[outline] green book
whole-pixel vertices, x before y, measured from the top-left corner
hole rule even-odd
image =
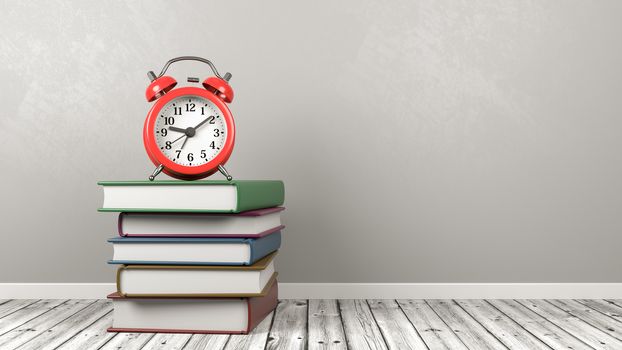
[[[104,200],[103,207],[98,211],[109,212],[191,212],[214,213],[237,213],[245,211],[272,207],[282,205],[284,201],[284,183],[279,180],[237,180],[229,181],[221,180],[185,181],[167,180],[163,181],[102,181],[97,183],[104,189]]]

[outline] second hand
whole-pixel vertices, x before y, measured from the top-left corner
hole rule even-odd
[[[187,137],[187,135],[183,134],[185,135],[183,135],[171,142],[171,144],[172,144],[185,137]],[[185,144],[185,141],[184,142]]]

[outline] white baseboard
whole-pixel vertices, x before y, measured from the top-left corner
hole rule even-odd
[[[116,287],[115,283],[0,283],[0,299],[102,299],[112,292],[116,291]]]
[[[622,298],[622,283],[280,283],[279,288],[280,298],[333,299],[437,299],[602,299],[606,298],[617,299]]]
[[[622,283],[279,283],[279,297],[285,299],[400,299],[540,299],[622,299]],[[103,298],[116,289],[114,283],[0,283],[0,299],[96,299]]]

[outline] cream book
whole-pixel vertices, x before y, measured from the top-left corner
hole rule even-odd
[[[121,296],[132,297],[187,297],[191,296],[202,297],[248,297],[265,295],[269,287],[277,279],[273,259],[278,252],[274,252],[251,265],[245,266],[207,266],[185,265],[122,265],[117,271],[117,291]]]

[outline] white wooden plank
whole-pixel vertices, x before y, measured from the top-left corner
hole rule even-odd
[[[622,308],[619,306],[609,301],[598,299],[579,299],[578,302],[593,309],[602,313],[622,323]]]
[[[108,349],[247,349],[260,350],[268,343],[267,349],[304,348],[308,336],[310,349],[345,349],[347,344],[351,349],[386,349],[385,337],[391,348],[417,348],[413,335],[426,342],[430,349],[464,349],[463,340],[472,348],[483,349],[492,342],[484,337],[477,326],[491,333],[507,347],[537,349],[543,348],[542,343],[533,340],[537,338],[553,349],[564,348],[581,349],[591,347],[598,349],[622,349],[622,307],[609,300],[577,300],[547,300],[518,301],[506,300],[474,300],[456,301],[463,314],[442,303],[446,301],[400,300],[397,304],[393,301],[370,300],[368,305],[364,300],[311,300],[307,308],[306,302],[293,300],[279,303],[279,310],[282,314],[268,317],[248,336],[169,334],[129,333],[108,333],[104,330],[110,325],[111,315],[106,308],[90,301],[71,300],[63,304],[64,300],[8,300],[0,304],[0,309],[8,313],[0,320],[0,338],[0,348],[11,349],[21,345],[20,349],[55,348],[70,350],[97,348]],[[269,332],[272,317],[276,327]],[[502,344],[492,344],[491,348],[503,348]],[[306,321],[310,330],[306,334]],[[341,340],[338,344],[329,340]]]
[[[62,304],[39,316],[4,334],[0,339],[0,349],[13,349],[23,344],[36,337],[47,330],[95,302],[95,300],[70,300]]]
[[[368,305],[365,300],[356,299],[358,300],[339,300],[338,302],[347,341],[348,348],[360,350],[369,349],[377,350],[382,349],[387,349],[387,347],[380,330],[373,317]]]
[[[229,335],[219,334],[194,334],[190,339],[183,349],[186,350],[222,350],[225,346],[229,338]],[[265,343],[265,338],[262,344],[262,350]],[[243,348],[237,348],[240,349],[245,349]]]
[[[391,349],[427,349],[427,348],[420,336],[403,312],[395,300],[388,300],[370,299],[368,304],[373,315],[387,345]]]
[[[522,305],[562,328],[566,331],[590,346],[596,349],[622,349],[622,342],[601,331],[578,318],[565,312],[543,300],[516,300]]]
[[[193,334],[160,333],[158,333],[153,337],[144,345],[142,349],[149,350],[156,350],[160,349],[165,350],[181,350],[188,342]]]
[[[552,299],[546,301],[570,314],[579,318],[594,327],[602,331],[619,340],[622,340],[622,324],[621,324],[610,317],[573,300],[560,300]]]
[[[273,321],[272,327],[269,334],[266,349],[305,349],[307,342],[307,332],[306,328],[307,322],[307,300],[284,299],[279,301]]]
[[[51,299],[53,300],[41,300],[20,309],[1,319],[0,320],[0,341],[2,335],[35,318],[66,302],[66,300]]]
[[[308,348],[311,350],[330,349],[334,350],[347,349],[346,341],[338,305],[336,300],[332,299],[309,299],[308,324],[309,335]]]
[[[524,329],[517,323],[483,300],[456,300],[454,301],[473,318],[491,333],[509,349],[550,349],[550,347]]]
[[[231,335],[226,345],[225,349],[230,350],[244,349],[251,350],[263,350],[266,345],[268,336],[275,312],[273,312],[264,318],[264,319],[258,326],[247,335]]]
[[[112,322],[112,312],[109,312],[94,323],[90,325],[86,328],[61,345],[58,349],[63,350],[74,350],[93,349],[97,349],[112,339],[118,333],[107,332],[107,328],[111,326]]]
[[[112,305],[106,300],[100,300],[90,305],[48,329],[43,333],[35,337],[19,347],[20,350],[25,350],[32,349],[36,350],[44,348],[54,348],[60,345],[108,313],[112,311]]]
[[[535,313],[513,300],[488,300],[486,301],[502,312],[549,346],[554,349],[580,349],[587,348],[587,345],[548,320]]]
[[[402,299],[404,300],[396,300],[406,316],[418,332],[426,344],[431,349],[464,350],[468,349],[448,326],[443,322],[424,300],[420,299]]]
[[[622,307],[622,299],[605,299],[606,301],[614,304],[620,307]]]
[[[502,349],[506,347],[489,333],[467,313],[451,300],[425,300],[438,315],[454,332],[459,339],[470,349]]]
[[[0,319],[1,319],[20,309],[39,301],[38,299],[15,299],[11,300],[8,300],[0,305]]]
[[[143,345],[149,341],[156,333],[130,333],[122,332],[120,333],[112,333],[117,335],[112,338],[112,339],[103,345],[100,349],[103,350],[135,350],[142,349]]]

